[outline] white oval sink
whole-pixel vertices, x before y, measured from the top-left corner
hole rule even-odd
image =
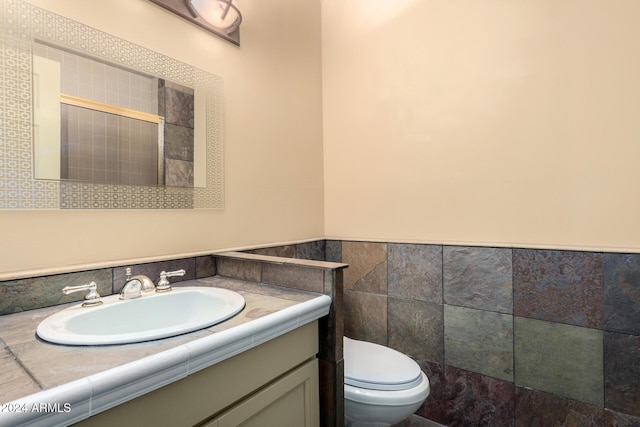
[[[134,343],[169,337],[205,328],[226,320],[240,312],[245,307],[245,300],[240,294],[226,289],[203,287],[178,287],[167,293],[156,293],[129,300],[120,300],[118,295],[103,297],[103,304],[95,307],[83,307],[79,304],[57,312],[42,321],[37,328],[37,335],[44,340],[55,343],[74,345],[98,345]]]

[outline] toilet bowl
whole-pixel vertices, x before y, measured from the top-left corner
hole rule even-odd
[[[400,352],[378,344],[356,340],[344,336],[344,367],[345,425],[352,427],[378,427],[389,426],[407,418],[419,408],[430,393],[429,381],[415,361]]]

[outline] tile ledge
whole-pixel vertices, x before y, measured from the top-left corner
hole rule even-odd
[[[246,253],[232,251],[230,252],[213,253],[214,256],[240,260],[253,261],[257,261],[274,264],[283,265],[289,265],[301,267],[329,270],[337,270],[347,268],[348,264],[332,262],[311,260],[263,255]]]
[[[487,241],[476,241],[454,240],[436,239],[434,240],[426,239],[379,238],[375,237],[368,238],[327,236],[324,240],[331,241],[371,243],[402,244],[431,245],[471,247],[509,248],[514,249],[533,249],[567,251],[593,252],[612,253],[636,253],[640,254],[640,247],[611,246],[601,245],[542,243],[509,242]]]

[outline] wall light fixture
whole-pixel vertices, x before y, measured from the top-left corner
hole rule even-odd
[[[213,33],[239,46],[240,42],[239,27],[242,21],[242,16],[237,7],[233,4],[233,0],[149,0],[152,2]]]

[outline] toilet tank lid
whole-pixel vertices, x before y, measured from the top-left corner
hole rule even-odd
[[[421,370],[417,363],[401,352],[378,344],[356,340],[344,336],[344,372],[345,384],[357,387],[376,390],[406,390],[417,386],[422,381]]]

